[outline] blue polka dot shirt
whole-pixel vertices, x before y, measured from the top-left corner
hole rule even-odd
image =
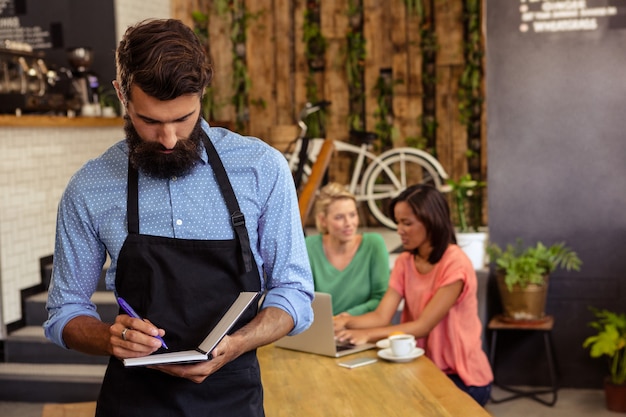
[[[251,246],[261,277],[261,287],[266,293],[262,308],[277,307],[290,314],[296,324],[290,335],[306,330],[313,318],[310,303],[313,297],[313,284],[293,181],[284,156],[275,149],[257,138],[246,137],[221,128],[212,128],[203,120],[203,128],[216,148],[225,168],[245,218]],[[91,300],[108,254],[110,265],[105,276],[107,289],[114,290],[117,259],[127,235],[126,209],[128,150],[125,141],[121,141],[97,158],[86,163],[71,179],[59,203],[52,279],[47,306],[49,316],[44,325],[46,337],[63,347],[62,332],[67,322],[80,314],[100,318]],[[159,180],[139,173],[139,201],[140,233],[174,238],[215,240],[235,238],[228,212],[204,149],[201,161],[188,175]]]

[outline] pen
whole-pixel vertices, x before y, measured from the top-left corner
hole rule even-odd
[[[121,297],[117,297],[117,301],[120,306],[129,316],[143,320],[125,300]],[[157,334],[156,338],[161,341],[162,345],[165,349],[169,349],[164,340],[158,335]]]

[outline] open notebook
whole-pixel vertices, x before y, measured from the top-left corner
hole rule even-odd
[[[259,293],[253,292],[242,292],[213,329],[196,349],[183,351],[154,354],[141,357],[124,359],[123,362],[126,367],[141,366],[161,364],[186,363],[204,361],[211,359],[211,352],[227,333],[256,298]]]
[[[345,344],[338,343],[335,339],[334,335],[332,301],[331,294],[315,292],[315,297],[312,303],[314,315],[314,321],[310,328],[300,334],[292,336],[286,336],[275,342],[275,346],[283,348],[334,357],[340,357],[373,348],[376,346],[368,343],[359,345]]]

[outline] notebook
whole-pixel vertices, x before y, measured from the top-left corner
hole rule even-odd
[[[196,349],[175,352],[161,353],[140,357],[123,359],[123,363],[127,367],[153,365],[159,364],[190,363],[209,360],[212,358],[210,353],[239,319],[244,312],[252,303],[256,298],[259,293],[253,292],[241,292],[238,297],[213,329]]]
[[[318,292],[315,292],[315,297],[312,303],[314,315],[314,321],[309,329],[297,335],[284,337],[275,342],[275,346],[282,348],[295,350],[322,355],[333,357],[340,357],[351,354],[374,348],[375,344],[368,343],[359,345],[343,344],[335,341],[334,334],[333,322],[332,299],[330,294]]]

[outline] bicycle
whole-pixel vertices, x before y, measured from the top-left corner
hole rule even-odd
[[[359,146],[333,139],[334,149],[333,159],[340,152],[356,155],[348,187],[349,191],[354,194],[358,202],[366,202],[369,210],[376,220],[386,227],[393,229],[397,227],[386,211],[390,201],[409,186],[418,183],[430,184],[441,190],[445,190],[448,175],[438,160],[426,152],[415,148],[403,147],[388,150],[378,155],[371,152],[372,144],[376,138],[375,134],[368,132],[351,132],[351,136],[360,142]],[[297,188],[311,175],[311,168],[317,157],[324,142],[323,138],[306,138],[308,127],[305,122],[306,117],[328,106],[329,102],[307,103],[300,113],[298,123],[301,130],[298,136],[289,144],[285,153]]]

